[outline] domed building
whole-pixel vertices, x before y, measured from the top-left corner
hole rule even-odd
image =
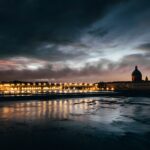
[[[139,71],[137,66],[135,66],[135,69],[132,73],[132,81],[135,82],[141,82],[142,80],[142,73]]]

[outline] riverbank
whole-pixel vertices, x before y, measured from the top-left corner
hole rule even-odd
[[[62,98],[60,99],[71,98],[78,98],[91,97],[106,96],[114,96],[119,94],[120,93],[112,92],[90,92],[88,93],[57,93],[45,94],[29,95],[1,95],[0,97],[0,101],[15,100],[15,101],[18,100],[33,100],[38,99],[36,100],[41,99],[39,100],[43,99],[45,100],[48,99],[58,99]]]
[[[93,97],[104,96],[115,97],[119,96],[132,97],[150,97],[150,91],[115,91],[117,92],[111,91],[100,91],[98,92],[79,93],[57,93],[45,94],[29,95],[1,95],[0,97],[0,101],[8,101],[6,100],[10,101],[12,100],[14,101],[21,100],[25,100],[46,99],[44,100],[49,99],[58,99],[62,98],[60,99],[71,98],[76,98]]]

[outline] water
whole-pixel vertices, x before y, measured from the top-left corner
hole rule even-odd
[[[114,98],[112,97],[99,97],[95,98],[69,99],[51,100],[47,101],[43,100],[6,102],[0,102],[0,146],[4,149],[26,149],[30,148],[41,149],[58,149],[62,148],[67,149],[87,149],[100,148],[104,150],[107,149],[127,149],[146,150],[150,148],[150,99],[138,97],[139,98],[121,97]]]

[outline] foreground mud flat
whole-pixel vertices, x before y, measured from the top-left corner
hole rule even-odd
[[[97,149],[125,149],[148,150],[150,147],[150,102],[149,98],[139,97],[105,97],[77,98],[71,98],[56,100],[50,100],[48,101],[43,99],[37,100],[27,101],[27,100],[11,102],[12,101],[2,102],[0,104],[0,139],[1,143],[0,147],[4,149],[46,149],[58,149],[62,148],[69,149]]]

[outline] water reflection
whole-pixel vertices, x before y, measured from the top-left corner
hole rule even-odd
[[[6,118],[9,120],[27,120],[25,121],[31,120],[35,120],[54,119],[60,120],[65,119],[73,119],[78,118],[83,115],[85,115],[94,114],[97,110],[102,104],[100,104],[99,98],[85,98],[81,99],[65,99],[61,100],[41,101],[31,101],[13,102],[1,103],[0,116],[2,120],[2,118]],[[101,113],[102,116],[105,116],[106,114]],[[107,107],[108,104],[105,104],[107,110],[108,105]]]
[[[117,125],[114,123],[118,122],[122,122],[131,123],[136,122],[136,126],[138,123],[140,127],[142,123],[143,124],[150,125],[150,118],[148,114],[150,113],[150,103],[148,99],[144,98],[143,98],[141,103],[141,98],[114,98],[107,97],[103,98],[93,98],[71,99],[53,100],[47,101],[43,100],[39,101],[35,101],[5,102],[1,102],[0,105],[0,120],[11,121],[35,122],[37,121],[40,122],[45,122],[53,120],[63,121],[68,120],[73,120],[82,122],[95,123],[93,122],[109,124]]]

